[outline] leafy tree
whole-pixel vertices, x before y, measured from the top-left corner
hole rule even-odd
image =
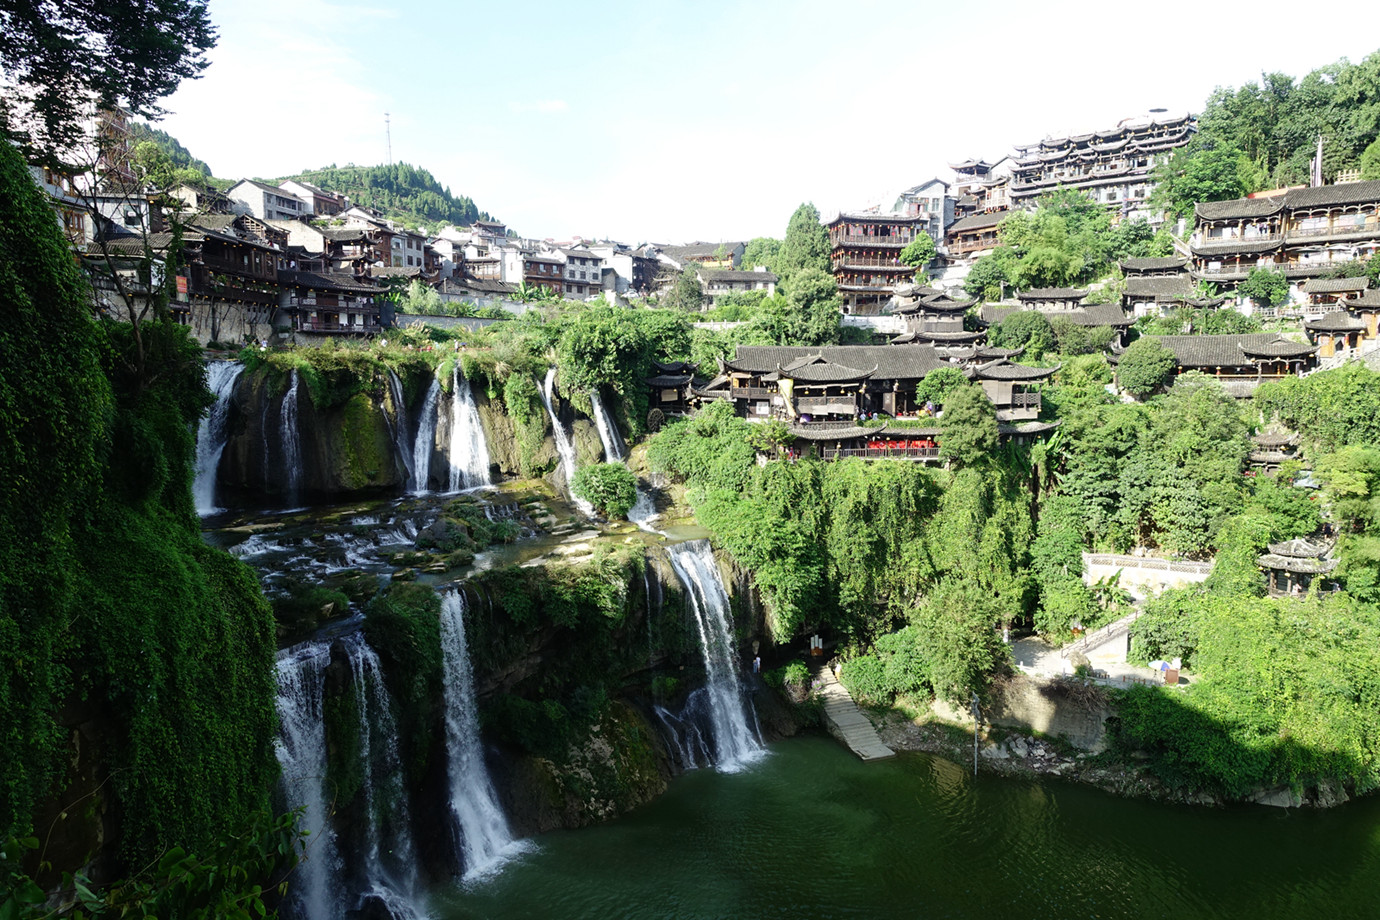
[[[830,250],[827,231],[821,223],[819,213],[813,204],[806,203],[799,206],[790,218],[777,261],[777,272],[787,284],[796,273],[809,268],[814,268],[827,274],[830,268],[829,259]]]
[[[938,407],[943,406],[950,393],[960,387],[968,385],[968,380],[961,369],[954,367],[941,367],[926,374],[916,388],[916,402],[921,405],[931,403]]]
[[[970,296],[980,298],[991,303],[1000,300],[1003,295],[1003,287],[1014,285],[1007,266],[1008,259],[1004,259],[995,252],[977,260],[970,268],[964,282],[964,290]]]
[[[758,237],[746,242],[741,264],[746,270],[762,265],[768,270],[779,274],[778,263],[783,241],[778,239],[765,237]]]
[[[1364,151],[1359,159],[1360,179],[1367,181],[1380,180],[1380,139],[1376,139]]]
[[[998,445],[998,429],[994,405],[979,386],[971,384],[952,390],[943,406],[940,455],[961,467],[974,465],[992,453]]]
[[[600,513],[609,518],[625,518],[628,512],[636,502],[636,478],[623,463],[603,463],[588,465],[577,469],[571,487],[575,495],[589,502]]]
[[[1263,418],[1277,417],[1284,425],[1298,432],[1321,453],[1329,453],[1350,445],[1366,446],[1380,443],[1380,374],[1359,363],[1348,363],[1341,367],[1313,374],[1303,378],[1289,377],[1262,385],[1252,397]]]
[[[1288,299],[1289,283],[1281,272],[1265,268],[1257,267],[1252,269],[1247,278],[1238,285],[1238,292],[1254,301],[1258,307],[1274,307],[1283,303]]]
[[[1152,170],[1152,179],[1156,184],[1149,205],[1177,218],[1192,214],[1195,203],[1227,200],[1242,197],[1252,190],[1253,170],[1245,155],[1233,144],[1200,134]]]
[[[1116,330],[1108,326],[1090,327],[1078,324],[1066,316],[1052,316],[1049,321],[1049,325],[1055,339],[1057,351],[1062,355],[1084,355],[1105,351],[1117,336]]]
[[[751,320],[762,312],[762,303],[767,299],[767,293],[762,290],[732,292],[720,296],[716,301],[715,307],[706,314],[706,319],[725,322],[738,322]]]
[[[1117,365],[1117,379],[1121,387],[1139,398],[1144,398],[1167,384],[1171,380],[1178,362],[1171,352],[1152,338],[1142,338],[1132,343],[1122,355]]]
[[[208,64],[206,53],[216,44],[205,0],[116,0],[94,4],[73,0],[50,0],[44,3],[10,3],[0,8],[0,68],[18,87],[0,96],[0,115],[7,131],[29,157],[59,163],[65,150],[86,137],[84,122],[93,107],[109,109],[120,107],[135,115],[156,116],[163,112],[156,103],[173,92],[183,79],[197,77]]]
[[[391,218],[411,224],[421,223],[433,226],[444,224],[467,225],[478,219],[488,219],[491,215],[480,210],[469,197],[455,195],[426,169],[402,161],[387,165],[328,167],[307,171],[280,178],[307,182],[336,193],[349,196],[353,204],[374,208]]]
[[[1010,348],[1025,348],[1031,358],[1037,360],[1055,346],[1055,335],[1050,323],[1041,312],[1030,310],[1015,310],[1005,316],[997,326],[991,331],[990,340],[993,347]]]
[[[902,263],[915,267],[920,272],[933,261],[937,253],[936,246],[933,239],[928,233],[920,232],[916,238],[902,250],[899,258]]]
[[[686,267],[676,278],[670,290],[665,297],[662,305],[668,309],[676,310],[686,313],[697,313],[702,310],[704,297],[698,274],[694,268]]]

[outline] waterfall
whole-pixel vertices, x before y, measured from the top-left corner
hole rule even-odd
[[[390,915],[398,920],[418,917],[416,856],[397,740],[396,724],[379,660],[361,631],[342,640],[351,669],[355,701],[359,716],[360,760],[363,768],[360,794],[364,797],[366,851],[362,856],[363,900],[375,899],[387,906]]]
[[[413,446],[412,476],[410,491],[417,493],[427,492],[439,406],[440,380],[433,379],[423,402]]]
[[[300,824],[308,834],[303,861],[295,871],[288,899],[293,914],[303,920],[334,920],[345,913],[340,896],[340,863],[334,834],[327,812],[329,797],[326,791],[327,751],[323,714],[324,676],[330,657],[329,643],[308,642],[280,652],[276,663],[277,705],[281,725],[275,748],[281,768],[284,795],[289,809],[305,807]]]
[[[442,597],[441,629],[446,737],[451,810],[459,840],[460,866],[467,878],[493,871],[514,849],[514,842],[486,767],[479,732],[472,670],[466,643],[464,620],[466,604],[463,594],[451,590]]]
[[[469,381],[461,374],[458,365],[453,371],[452,404],[449,460],[450,464],[449,491],[490,485],[490,460],[484,433]]]
[[[577,462],[574,446],[555,412],[553,401],[553,393],[557,368],[551,367],[546,375],[542,389],[543,401],[550,417],[568,493],[575,506],[587,516],[593,516],[594,510],[590,503],[574,495],[571,489],[576,470]]]
[[[616,425],[608,414],[603,404],[599,393],[597,389],[589,392],[596,426],[604,449],[606,462],[620,462],[626,460],[626,448]]]
[[[626,446],[613,419],[608,414],[597,389],[591,391],[590,396],[596,426],[604,449],[606,462],[621,462],[626,460]],[[654,504],[650,495],[639,482],[636,486],[636,502],[627,514],[628,520],[643,530],[653,533],[660,533],[649,522],[657,517]]]
[[[706,673],[706,690],[715,763],[720,770],[734,771],[761,755],[764,749],[748,721],[748,705],[737,677],[736,656],[729,625],[729,600],[707,540],[699,540],[668,547],[669,558],[682,583],[696,619]]]
[[[414,466],[413,449],[408,446],[408,429],[406,408],[402,384],[396,373],[390,369],[388,375],[390,396],[394,407],[394,417],[391,421],[395,457],[401,461],[405,470],[404,486],[411,489],[414,478]]]
[[[296,505],[301,483],[301,453],[300,432],[298,422],[298,396],[299,376],[295,367],[291,372],[289,389],[283,399],[280,414],[280,438],[284,468],[287,478],[289,505]]]
[[[199,424],[197,440],[196,474],[193,488],[196,508],[199,515],[204,516],[220,510],[215,504],[216,475],[226,442],[226,426],[230,396],[244,365],[231,361],[214,361],[207,364],[208,385],[216,401]]]

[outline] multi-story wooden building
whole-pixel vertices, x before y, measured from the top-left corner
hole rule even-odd
[[[1302,374],[1316,367],[1316,346],[1290,341],[1275,333],[1256,333],[1233,335],[1182,335],[1149,337],[1170,351],[1177,361],[1177,374],[1195,371],[1216,377],[1231,395],[1241,398],[1249,397],[1261,383]]]
[[[958,219],[948,226],[945,233],[945,253],[951,260],[966,260],[975,259],[988,253],[999,244],[998,225],[1011,213],[1005,209],[989,212],[975,213]]]
[[[1342,266],[1366,260],[1380,252],[1380,180],[1301,189],[1259,197],[1200,203],[1195,206],[1196,227],[1190,240],[1193,276],[1221,283],[1242,282],[1257,266],[1280,271],[1293,283],[1322,276]]]
[[[900,261],[900,253],[925,230],[920,217],[903,214],[857,213],[843,212],[827,225],[831,251],[831,269],[837,282],[845,313],[860,315],[877,315],[895,293],[898,285],[911,283],[916,269]]]
[[[775,293],[778,276],[771,272],[763,270],[725,270],[699,269],[697,272],[704,295],[703,309],[708,310],[714,309],[719,299],[728,294],[761,291],[768,296]]]
[[[1189,142],[1196,130],[1196,120],[1187,114],[1175,117],[1153,116],[1124,120],[1115,128],[1078,135],[1047,138],[1038,143],[1017,146],[1012,168],[1011,195],[1013,208],[1031,208],[1039,196],[1060,187],[1078,189],[1129,219],[1158,220],[1160,215],[1147,210],[1147,200],[1154,186],[1150,176],[1151,170],[1162,159]]]

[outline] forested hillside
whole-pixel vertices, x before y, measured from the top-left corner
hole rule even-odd
[[[469,197],[453,195],[447,187],[442,186],[428,170],[400,162],[392,165],[330,167],[305,171],[278,179],[274,183],[290,179],[308,182],[330,191],[349,196],[352,203],[377,209],[389,217],[412,223],[435,225],[447,223],[470,224],[477,219],[487,219],[490,215],[479,210]]]
[[[206,162],[196,157],[174,137],[162,130],[141,122],[131,122],[131,144],[136,147],[143,142],[151,142],[167,156],[173,167],[183,169],[195,169],[209,178],[214,174]]]

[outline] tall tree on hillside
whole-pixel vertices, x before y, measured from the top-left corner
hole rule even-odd
[[[789,278],[799,271],[813,267],[825,272],[829,271],[829,244],[827,232],[821,223],[819,212],[812,203],[804,203],[798,207],[790,218],[778,261],[778,272],[789,285]]]
[[[697,272],[691,267],[686,267],[676,278],[663,303],[665,307],[688,313],[696,313],[702,310],[704,301],[703,292]]]
[[[770,271],[779,272],[778,264],[780,252],[782,247],[782,240],[765,237],[757,237],[746,243],[744,253],[741,259],[742,267],[749,270],[757,266],[763,266]]]
[[[0,4],[0,69],[4,76],[0,98],[0,114],[6,131],[29,158],[59,164],[63,150],[84,139],[84,123],[94,108],[121,108],[133,114],[154,118],[162,112],[156,103],[171,93],[183,79],[198,77],[208,63],[205,53],[215,45],[216,35],[207,12],[207,0],[46,0],[42,1]]]
[[[1155,184],[1149,204],[1175,217],[1184,217],[1191,214],[1195,203],[1235,199],[1248,194],[1257,182],[1255,170],[1240,149],[1230,142],[1200,135],[1151,171]]]

